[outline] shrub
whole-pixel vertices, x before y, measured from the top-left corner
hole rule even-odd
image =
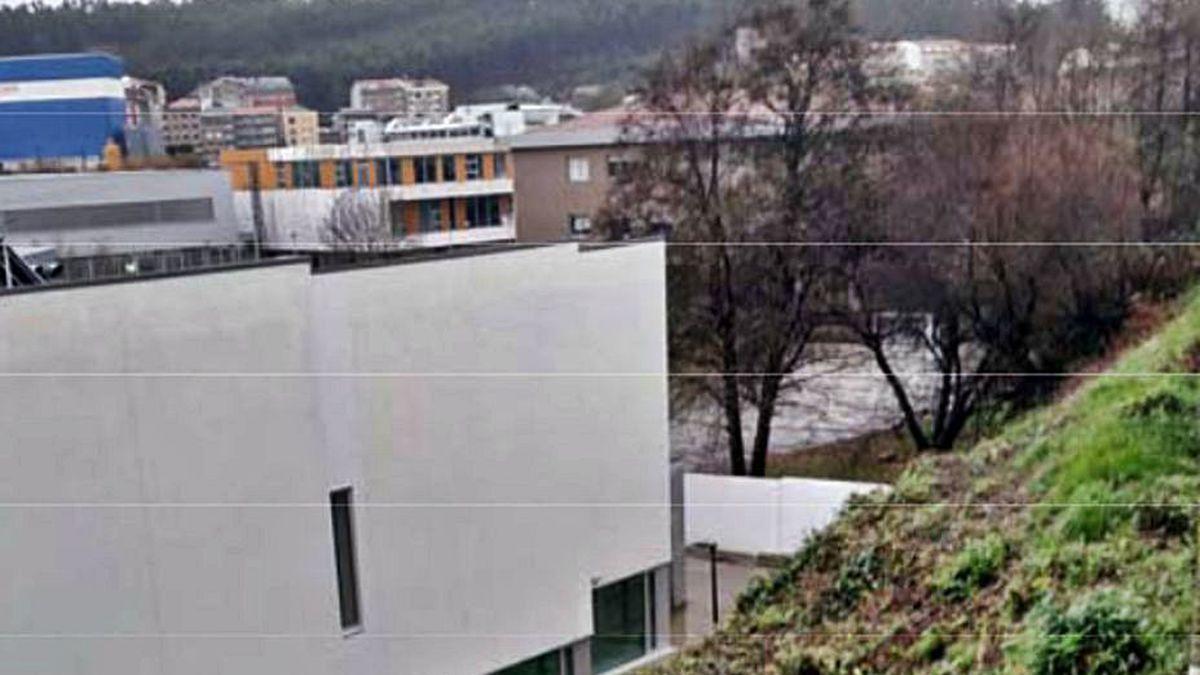
[[[1079,485],[1070,495],[1071,506],[1066,508],[1061,520],[1061,532],[1066,539],[1087,542],[1096,542],[1107,538],[1119,525],[1127,520],[1131,514],[1131,508],[1120,504],[1124,497],[1103,482],[1094,481]]]
[[[1026,665],[1034,675],[1120,675],[1143,672],[1154,666],[1151,651],[1143,637],[1145,622],[1134,612],[1130,598],[1108,591],[1101,591],[1082,598],[1065,612],[1049,603],[1039,606],[1037,619],[1026,637]]]
[[[851,611],[865,592],[881,587],[884,564],[882,558],[874,548],[860,553],[848,561],[839,572],[834,584],[822,594],[821,611],[829,618],[841,618]]]
[[[1140,505],[1134,509],[1133,523],[1136,529],[1140,532],[1166,538],[1186,537],[1191,534],[1193,527],[1192,515],[1189,508],[1185,506],[1166,504],[1147,504]]]
[[[956,555],[951,564],[938,575],[934,582],[935,589],[943,597],[953,600],[962,600],[971,596],[975,591],[991,584],[997,579],[1007,557],[1007,544],[997,535],[989,535],[983,539],[969,542],[960,553]]]

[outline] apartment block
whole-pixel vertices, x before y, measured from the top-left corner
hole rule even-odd
[[[288,146],[311,146],[320,144],[320,135],[319,116],[317,112],[297,106],[285,109],[279,113],[281,117],[284,144]]]
[[[221,164],[228,170],[243,220],[260,219],[267,245],[297,250],[318,250],[330,244],[331,221],[343,207],[379,215],[378,221],[369,224],[376,237],[399,243],[440,244],[512,239],[513,235],[513,182],[508,149],[490,138],[457,138],[389,143],[336,145],[222,152]]]
[[[410,122],[439,121],[449,113],[449,86],[438,80],[428,79],[390,78],[380,79],[358,80],[350,87],[351,109],[383,113],[393,117],[398,117]]]
[[[621,142],[621,116],[614,114],[592,114],[558,126],[541,128],[507,140],[513,156],[517,210],[516,237],[521,242],[547,242],[589,237],[593,232],[597,218],[605,204],[613,185],[628,164],[637,160],[639,150]]]
[[[204,137],[201,124],[201,109],[200,100],[193,98],[180,98],[168,104],[164,114],[164,140],[168,154],[179,155],[200,153],[204,144]]]
[[[199,100],[203,109],[273,108],[278,109],[288,108],[297,105],[297,99],[293,84],[287,77],[274,76],[246,77],[224,76],[198,86],[192,96]]]

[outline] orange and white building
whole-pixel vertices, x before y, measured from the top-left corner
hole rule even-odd
[[[363,144],[325,145],[222,151],[220,161],[229,174],[240,219],[260,234],[265,245],[279,249],[310,250],[326,248],[331,242],[331,220],[340,200],[350,198],[379,207],[365,212],[378,214],[378,222],[371,225],[395,242],[419,245],[441,245],[514,239],[512,162],[507,147],[487,136]]]

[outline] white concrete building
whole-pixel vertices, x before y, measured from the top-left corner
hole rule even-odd
[[[0,454],[0,635],[0,670],[7,674],[145,675],[244,674],[332,675],[614,672],[663,647],[667,621],[669,531],[664,246],[651,244],[585,251],[565,245],[315,274],[301,262],[125,283],[0,294],[0,423],[5,451]]]
[[[52,247],[63,257],[98,255],[157,249],[236,244],[253,232],[239,229],[230,182],[224,172],[204,170],[138,171],[0,175],[0,236],[12,245]]]

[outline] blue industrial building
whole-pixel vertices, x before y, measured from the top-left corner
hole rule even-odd
[[[123,61],[107,54],[87,53],[0,58],[0,161],[54,159],[99,159],[109,139],[123,145],[125,102],[121,79],[124,73]]]

